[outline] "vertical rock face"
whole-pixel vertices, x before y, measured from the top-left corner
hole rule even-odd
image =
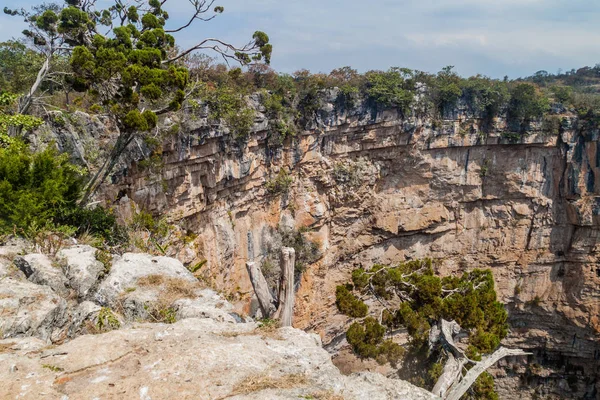
[[[244,305],[252,293],[244,262],[249,260],[264,261],[278,226],[308,231],[302,234],[320,246],[321,260],[306,267],[296,299],[295,326],[319,332],[326,342],[343,332],[347,320],[334,309],[335,286],[347,280],[351,269],[424,257],[435,258],[440,273],[451,274],[474,268],[492,268],[501,302],[508,304],[511,331],[505,345],[522,347],[535,353],[527,366],[507,361],[494,371],[501,394],[506,398],[529,397],[537,385],[547,397],[593,397],[600,389],[597,379],[600,354],[600,266],[598,262],[600,227],[600,151],[597,130],[588,130],[573,117],[563,114],[560,136],[545,135],[537,124],[523,138],[510,135],[502,119],[497,119],[489,132],[479,131],[480,120],[463,106],[453,110],[443,121],[403,116],[396,110],[373,110],[364,104],[349,110],[338,107],[333,92],[325,94],[324,105],[307,128],[280,148],[268,147],[268,122],[258,109],[255,130],[245,144],[234,141],[223,126],[209,126],[205,114],[187,115],[180,121],[182,133],[170,137],[163,147],[164,166],[159,174],[142,171],[129,153],[126,168],[115,172],[114,183],[103,188],[105,196],[113,200],[121,193],[120,207],[128,213],[130,200],[152,212],[166,214],[173,223],[196,234],[194,259],[207,261],[203,269],[217,287],[238,294]],[[268,192],[265,183],[274,180],[282,168],[294,179],[289,190],[277,193]]]

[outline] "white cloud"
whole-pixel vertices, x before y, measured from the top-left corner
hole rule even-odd
[[[458,70],[464,73],[480,72],[495,76],[529,74],[539,69],[555,70],[559,67],[567,69],[588,64],[595,64],[600,53],[600,27],[597,23],[600,12],[600,3],[588,0],[372,0],[368,2],[356,0],[223,0],[217,3],[225,7],[225,13],[209,23],[198,23],[196,27],[177,36],[178,43],[188,45],[206,36],[216,36],[235,43],[245,43],[255,30],[264,30],[269,34],[275,47],[273,58],[274,67],[289,71],[302,68],[325,70],[350,63],[362,70],[372,68],[385,69],[392,65],[404,65],[414,68],[435,71],[447,64],[456,65]],[[183,20],[190,14],[188,0],[168,0],[169,12],[175,22]],[[0,17],[0,41],[17,34],[22,28],[7,24],[4,17]],[[18,0],[2,0],[10,6],[19,4]]]

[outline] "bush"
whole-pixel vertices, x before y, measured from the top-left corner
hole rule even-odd
[[[399,345],[390,340],[384,341],[385,327],[380,324],[373,317],[366,317],[362,323],[353,323],[348,330],[346,336],[348,342],[353,348],[356,354],[363,358],[372,358],[377,360],[381,364],[388,362],[395,366],[403,355],[404,351]]]
[[[367,86],[366,93],[375,103],[387,107],[399,107],[403,112],[407,112],[414,99],[414,83],[412,78],[413,71],[403,68],[392,68],[386,72],[376,71],[367,72],[366,76],[367,80]]]
[[[17,141],[5,147],[0,147],[0,232],[6,233],[15,230],[25,230],[34,224],[41,226],[51,223],[56,219],[76,208],[76,204],[82,187],[82,171],[68,162],[68,155],[60,154],[50,146],[44,151],[33,154],[25,144]]]
[[[354,322],[347,331],[347,339],[356,354],[362,358],[372,358],[378,361],[394,359],[390,351],[397,357],[403,350],[396,349],[392,342],[384,342],[385,329],[392,330],[404,325],[410,337],[410,356],[421,360],[424,371],[411,371],[413,378],[421,377],[414,382],[431,383],[432,376],[439,375],[440,366],[435,366],[428,374],[426,364],[440,363],[440,353],[429,353],[428,338],[431,325],[442,319],[454,320],[464,329],[470,333],[467,354],[474,360],[494,351],[508,332],[507,313],[502,304],[497,301],[491,270],[473,270],[460,276],[440,277],[434,274],[432,261],[428,259],[410,261],[394,266],[374,265],[369,272],[359,268],[352,272],[352,284],[336,287],[336,304],[341,312],[357,318],[367,317],[361,322]],[[395,310],[388,305],[381,315],[381,324],[365,311],[366,305],[355,295],[375,297],[388,304],[399,304]],[[485,376],[473,392],[482,399],[494,398],[493,383]]]
[[[293,177],[289,175],[285,168],[281,168],[279,172],[275,178],[268,180],[265,184],[268,193],[272,195],[283,194],[287,194],[290,188],[293,183]]]
[[[336,291],[336,304],[340,312],[351,317],[356,318],[361,318],[366,316],[368,311],[367,305],[350,292],[346,286],[337,286]]]
[[[507,111],[507,120],[512,129],[522,132],[526,131],[532,121],[542,117],[549,107],[549,101],[534,85],[526,83],[520,83],[513,87],[510,93],[510,99]]]
[[[101,207],[97,207],[90,209],[78,207],[74,207],[65,211],[57,217],[57,222],[61,224],[73,226],[77,227],[77,235],[87,233],[102,238],[109,246],[122,245],[128,243],[128,234],[126,228],[118,224],[115,216],[112,212]]]

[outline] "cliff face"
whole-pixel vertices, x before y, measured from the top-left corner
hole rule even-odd
[[[307,129],[280,147],[268,147],[269,122],[259,111],[253,133],[244,144],[232,138],[224,127],[208,125],[206,110],[190,111],[178,121],[172,116],[164,125],[178,128],[163,144],[161,172],[147,172],[135,160],[149,152],[142,143],[135,144],[101,195],[117,204],[124,216],[130,211],[130,200],[152,212],[164,214],[182,230],[198,235],[193,244],[175,253],[187,263],[205,260],[204,275],[213,285],[232,294],[247,309],[252,292],[245,268],[247,259],[264,260],[282,227],[302,231],[306,238],[318,244],[322,257],[303,272],[297,298],[295,326],[319,333],[326,343],[343,334],[348,320],[335,309],[335,286],[346,281],[353,268],[425,257],[435,258],[440,274],[455,273],[474,268],[492,268],[500,299],[508,306],[511,331],[504,345],[521,347],[535,353],[527,363],[512,360],[502,363],[493,371],[502,398],[532,397],[534,391],[549,398],[594,398],[600,390],[600,266],[598,260],[600,228],[600,160],[599,131],[586,128],[572,116],[563,115],[560,135],[546,135],[538,124],[523,138],[510,135],[501,117],[486,134],[479,129],[482,121],[464,105],[449,111],[443,120],[403,116],[398,110],[376,110],[363,103],[348,110],[336,103],[336,92],[325,93],[321,108]],[[294,183],[280,194],[267,190],[265,182],[275,182],[281,169],[289,170]]]

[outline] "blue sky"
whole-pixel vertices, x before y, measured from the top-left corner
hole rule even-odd
[[[272,65],[278,71],[290,73],[303,68],[316,72],[328,72],[334,68],[349,65],[361,71],[399,66],[434,72],[447,65],[454,65],[460,74],[469,75],[478,73],[500,78],[506,75],[512,78],[532,74],[541,69],[553,72],[600,63],[600,1],[591,0],[303,0],[224,0],[220,2],[226,12],[211,22],[197,24],[176,38],[183,47],[207,36],[222,38],[237,44],[245,43],[255,30],[262,30],[268,33],[274,46]],[[19,20],[2,15],[0,19],[0,40],[5,40],[17,35],[23,28]],[[183,19],[190,11],[188,0],[168,0],[172,7],[166,7],[172,17],[172,22]],[[2,4],[11,7],[37,3],[31,0],[2,0]],[[97,0],[106,3],[110,0]]]

